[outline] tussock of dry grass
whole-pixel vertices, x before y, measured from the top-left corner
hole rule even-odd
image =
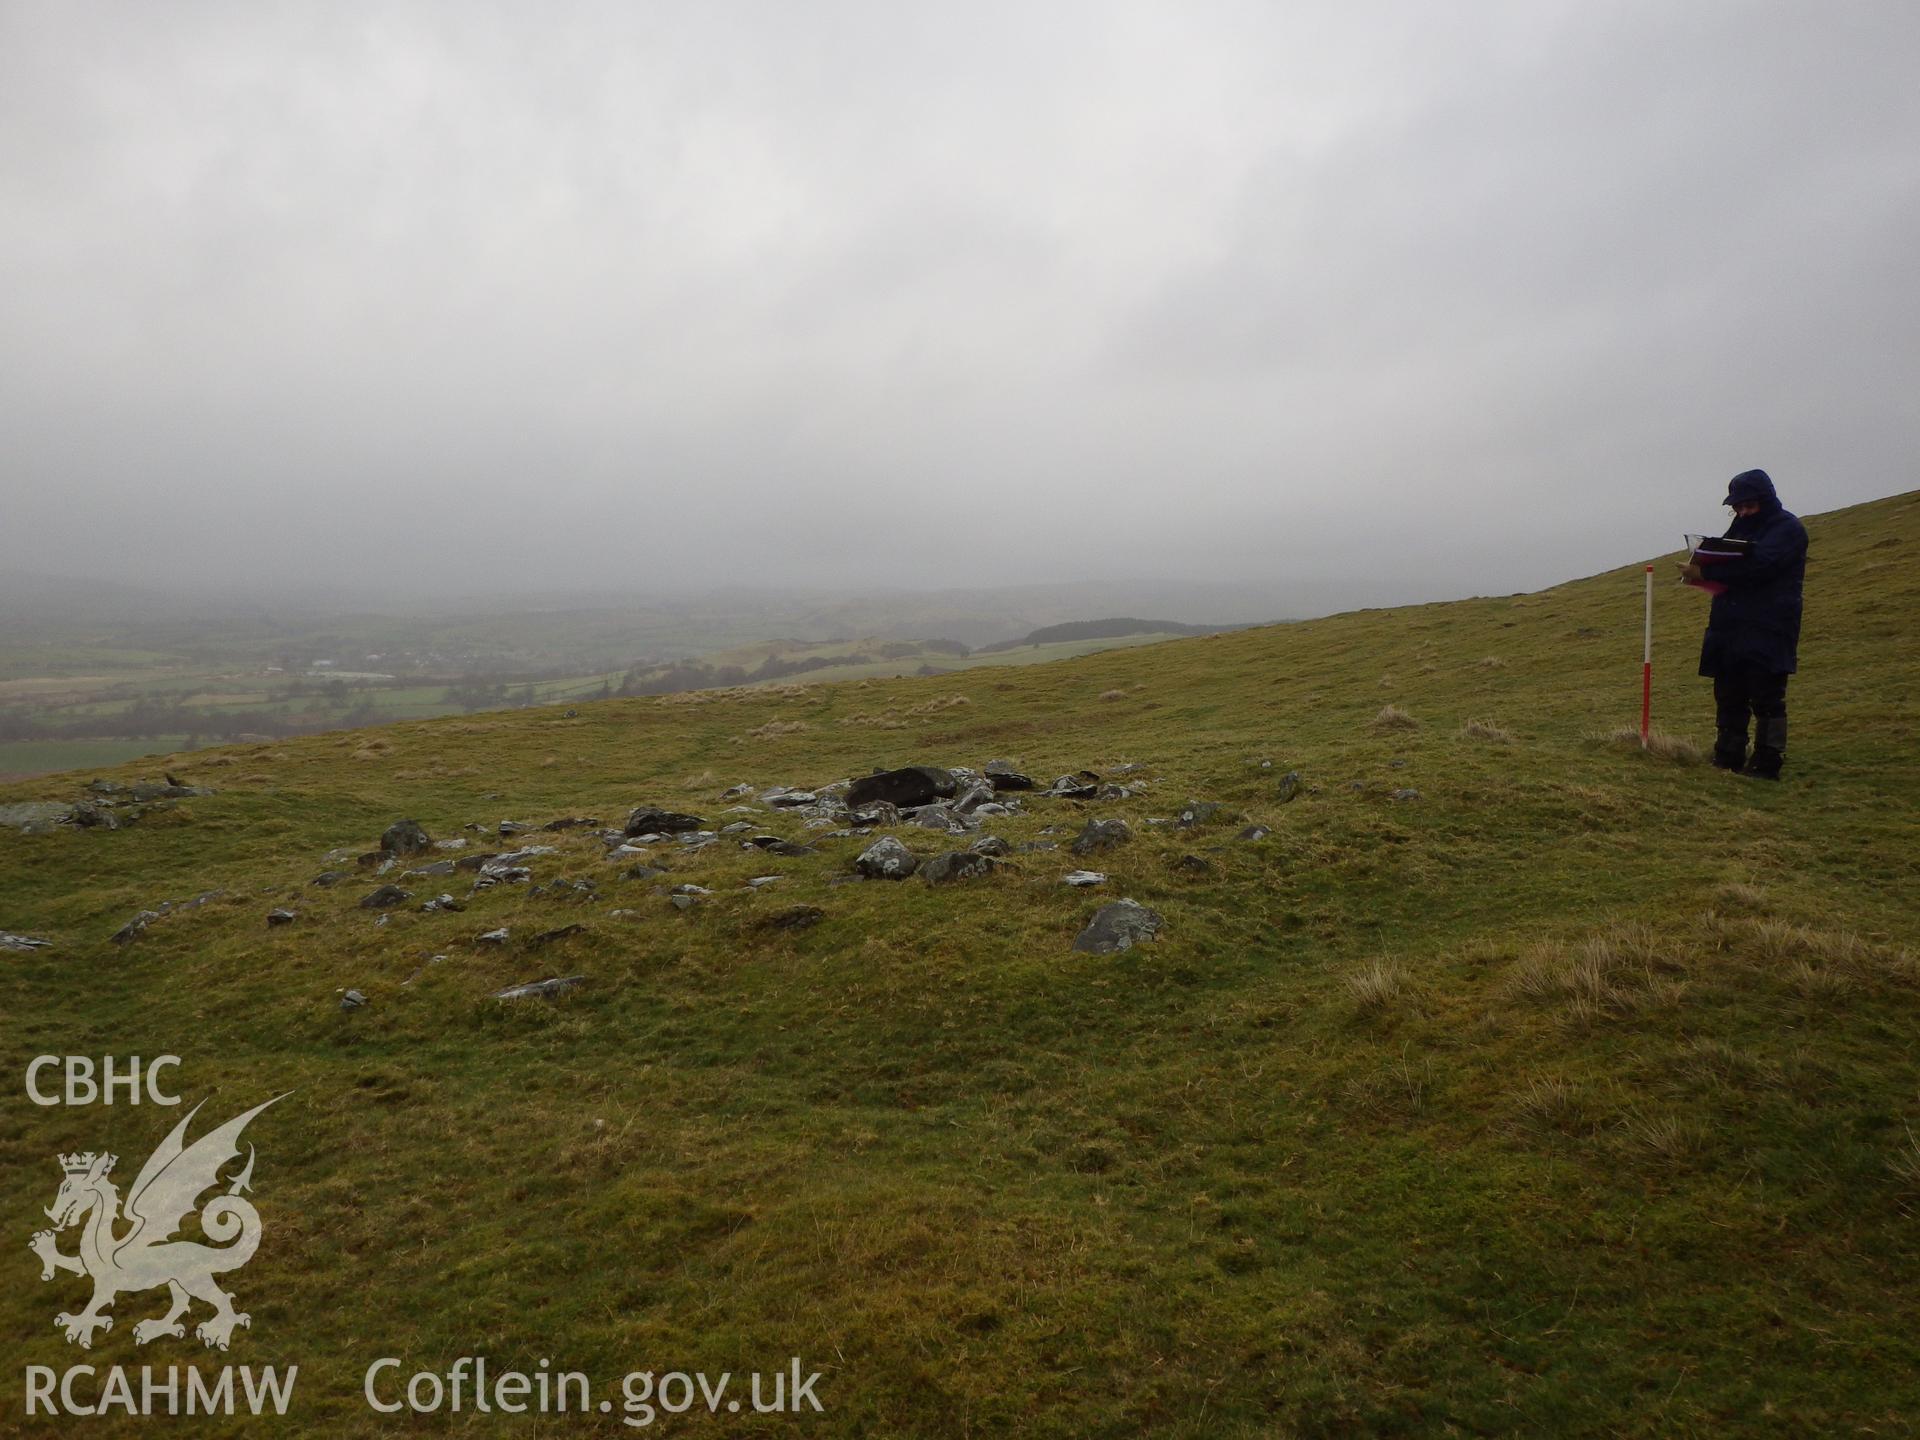
[[[1533,1002],[1561,1005],[1568,1018],[1584,1025],[1633,1012],[1678,992],[1672,981],[1663,977],[1681,969],[1649,927],[1629,923],[1581,940],[1570,948],[1555,944],[1536,945],[1517,962],[1506,983],[1510,994]]]
[[[1765,914],[1773,908],[1763,888],[1738,882],[1722,885],[1717,892],[1717,898],[1731,908]]]
[[[1125,699],[1127,695],[1125,689],[1108,689],[1101,693],[1099,697],[1102,701],[1113,701]]]
[[[1620,726],[1600,737],[1610,743],[1641,748],[1656,758],[1680,764],[1698,764],[1704,758],[1697,744],[1687,738],[1668,734],[1657,729],[1651,730],[1643,747],[1638,726]]]
[[[1344,984],[1359,1013],[1370,1015],[1380,1014],[1398,1007],[1411,999],[1413,991],[1411,979],[1405,968],[1396,962],[1376,958],[1345,977]]]
[[[1912,1128],[1908,1125],[1905,1132],[1905,1144],[1898,1147],[1888,1160],[1888,1168],[1895,1178],[1911,1191],[1920,1191],[1920,1139],[1916,1139]]]
[[[911,716],[929,716],[956,708],[970,706],[971,700],[964,694],[949,694],[928,701],[909,709],[907,714]]]
[[[1629,1150],[1641,1161],[1657,1168],[1680,1168],[1697,1160],[1709,1151],[1712,1138],[1703,1125],[1677,1116],[1655,1117],[1638,1117],[1628,1121],[1625,1127],[1624,1139]]]
[[[1404,730],[1417,728],[1419,723],[1414,717],[1397,705],[1388,704],[1379,711],[1370,723],[1373,728],[1380,730]]]
[[[1463,737],[1498,744],[1512,744],[1515,739],[1513,733],[1490,719],[1470,719],[1463,723],[1460,733]]]
[[[859,713],[842,717],[838,723],[843,726],[895,730],[908,728],[908,722],[889,710],[878,714]]]
[[[1559,1077],[1546,1076],[1531,1078],[1516,1098],[1516,1117],[1523,1126],[1571,1135],[1591,1134],[1599,1128],[1599,1115],[1594,1106],[1581,1088]]]
[[[1488,670],[1506,668],[1506,660],[1498,656],[1489,655],[1474,663],[1476,669]]]
[[[773,719],[747,732],[750,737],[758,739],[776,738],[801,732],[809,728],[805,722]]]

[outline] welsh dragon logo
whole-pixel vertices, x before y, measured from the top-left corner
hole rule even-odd
[[[93,1278],[93,1298],[79,1314],[60,1313],[54,1322],[69,1342],[91,1349],[95,1332],[111,1330],[114,1318],[104,1312],[120,1294],[167,1286],[172,1300],[165,1316],[138,1321],[132,1329],[136,1343],[144,1344],[163,1335],[185,1338],[182,1318],[195,1298],[213,1307],[215,1313],[196,1326],[195,1335],[208,1346],[226,1350],[235,1326],[250,1326],[250,1315],[233,1309],[233,1296],[222,1290],[213,1277],[244,1267],[257,1250],[263,1228],[256,1209],[240,1192],[250,1189],[255,1153],[249,1144],[246,1166],[199,1210],[200,1229],[213,1244],[173,1239],[206,1191],[222,1183],[219,1170],[238,1155],[238,1139],[247,1124],[284,1094],[251,1109],[187,1145],[184,1134],[200,1107],[196,1105],[157,1147],[131,1184],[123,1216],[118,1188],[109,1178],[118,1157],[88,1152],[58,1157],[65,1177],[47,1214],[54,1228],[36,1233],[28,1245],[41,1259],[43,1282],[63,1270]],[[56,1249],[55,1232],[84,1223],[76,1256]]]

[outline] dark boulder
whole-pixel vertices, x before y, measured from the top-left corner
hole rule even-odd
[[[413,893],[391,884],[385,884],[377,888],[365,896],[358,902],[359,908],[385,910],[395,908],[412,898]]]
[[[392,824],[383,834],[380,841],[380,850],[393,855],[409,855],[430,849],[433,843],[428,833],[417,820],[407,819]]]
[[[271,928],[292,924],[297,918],[296,912],[290,909],[282,908],[275,908],[266,914],[266,925]]]
[[[701,831],[705,823],[701,817],[649,807],[638,807],[630,813],[625,823],[624,834],[630,836],[645,834],[672,834]]]
[[[849,808],[857,810],[878,801],[883,801],[898,807],[920,806],[953,796],[958,791],[958,783],[951,771],[931,766],[910,766],[858,778],[852,782],[846,793],[845,802]]]

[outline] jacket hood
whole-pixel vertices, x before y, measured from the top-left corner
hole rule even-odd
[[[1759,502],[1769,511],[1778,508],[1780,504],[1771,479],[1764,470],[1752,469],[1736,475],[1729,483],[1728,493],[1722,504],[1730,506],[1743,503]]]

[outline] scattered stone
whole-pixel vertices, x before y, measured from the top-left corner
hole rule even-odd
[[[359,908],[385,910],[394,908],[412,898],[413,893],[391,883],[377,887],[358,902]]]
[[[1073,943],[1074,951],[1097,954],[1108,954],[1126,951],[1136,943],[1156,939],[1163,922],[1157,913],[1130,899],[1122,899],[1101,907]]]
[[[976,840],[969,848],[976,853],[993,857],[1003,857],[1012,853],[1012,847],[1007,841],[998,836],[988,835]]]
[[[913,874],[920,862],[899,839],[888,835],[877,841],[856,858],[854,865],[856,872],[869,878],[903,879]]]
[[[479,867],[483,873],[492,870],[519,865],[523,861],[557,853],[556,847],[541,845],[527,847],[487,857]]]
[[[973,784],[955,798],[952,803],[952,809],[956,814],[965,815],[973,813],[981,806],[993,802],[996,791],[990,783],[982,781]]]
[[[530,895],[561,899],[579,899],[590,898],[596,890],[594,882],[589,879],[576,880],[560,877],[544,885],[532,887]]]
[[[575,923],[539,933],[531,937],[526,943],[528,948],[539,948],[585,932],[585,926]]]
[[[428,865],[402,872],[402,878],[433,878],[446,876],[455,873],[457,863],[451,859],[434,862]]]
[[[1057,842],[1044,840],[1021,843],[1017,848],[1020,853],[1030,853],[1056,851],[1059,847]]]
[[[818,798],[815,792],[799,790],[785,790],[776,793],[771,791],[762,795],[761,799],[770,806],[781,808],[794,808],[815,804]]]
[[[1073,870],[1063,876],[1062,883],[1071,887],[1089,887],[1104,884],[1108,877],[1104,872],[1084,870]]]
[[[682,896],[691,898],[711,896],[714,892],[709,888],[690,883],[683,883],[672,887],[670,893],[675,896]]]
[[[486,852],[459,857],[455,862],[456,870],[465,872],[480,871],[493,862],[503,858],[499,852]]]
[[[1091,780],[1080,778],[1092,772],[1081,772],[1080,776],[1064,775],[1057,778],[1043,794],[1051,798],[1092,799],[1097,795],[1097,775]]]
[[[1070,847],[1071,853],[1082,856],[1115,848],[1132,840],[1132,832],[1123,819],[1089,819]]]
[[[735,800],[753,794],[753,786],[745,782],[731,786],[720,794],[719,799],[723,801]]]
[[[624,826],[624,833],[629,837],[651,834],[657,835],[674,834],[701,830],[705,823],[700,817],[648,807],[639,807],[630,812]]]
[[[309,885],[325,888],[331,888],[341,881],[350,877],[348,872],[336,870],[330,870],[323,872],[312,879]]]
[[[135,803],[150,803],[156,801],[199,797],[216,793],[213,787],[185,785],[171,779],[164,783],[140,782],[131,787],[130,794]]]
[[[1204,876],[1212,873],[1213,867],[1208,861],[1197,855],[1185,854],[1175,861],[1172,868],[1179,873]]]
[[[1176,829],[1191,829],[1212,823],[1221,817],[1226,808],[1217,802],[1190,802],[1176,815]]]
[[[622,873],[620,878],[624,880],[648,880],[663,877],[669,872],[646,864],[635,864]]]
[[[509,927],[502,927],[482,933],[476,937],[476,943],[498,945],[505,945],[508,941],[510,933]]]
[[[431,849],[433,841],[418,820],[406,819],[397,822],[387,828],[380,839],[380,850],[395,855],[408,855]]]
[[[393,865],[394,857],[382,849],[368,852],[363,852],[356,857],[356,865],[362,869],[383,871]]]
[[[579,714],[578,710],[574,708],[568,708],[563,713],[562,719],[573,719],[578,718]]]
[[[691,909],[697,902],[696,896],[687,894],[676,893],[669,896],[670,901],[675,908],[685,911]]]
[[[746,883],[747,887],[755,890],[777,882],[786,877],[778,875],[769,875],[750,878]]]
[[[1133,788],[1111,782],[1105,782],[1096,788],[1093,799],[1103,802],[1115,802],[1132,798],[1138,791]]]
[[[503,819],[496,827],[497,833],[501,838],[509,838],[531,829],[529,823]]]
[[[118,944],[126,944],[136,939],[144,933],[149,924],[160,917],[160,912],[151,910],[142,910],[111,937],[112,942]]]
[[[1406,758],[1396,758],[1389,761],[1389,768],[1397,769],[1404,768],[1410,763]]]
[[[990,856],[971,850],[946,852],[927,860],[920,868],[919,873],[928,884],[934,885],[974,878],[989,873],[995,864]]]
[[[758,828],[751,821],[742,820],[733,822],[721,827],[717,833],[721,835],[738,835]]]
[[[759,922],[761,928],[781,930],[797,930],[809,928],[824,918],[825,912],[819,907],[808,905],[794,905],[776,912]]]
[[[423,913],[456,912],[463,911],[465,907],[450,894],[444,893],[420,905],[420,909]]]
[[[72,807],[66,818],[67,823],[82,828],[98,828],[117,831],[124,823],[131,823],[137,816],[137,811],[116,815],[115,811],[105,806],[82,802]]]
[[[476,892],[503,884],[525,883],[530,881],[532,872],[527,866],[491,866],[486,868],[473,884],[472,892]]]
[[[988,761],[984,769],[985,777],[995,791],[1027,791],[1035,788],[1035,782],[1032,777],[1021,772],[1010,762],[1003,760]]]
[[[550,821],[539,828],[544,832],[558,832],[581,827],[597,827],[602,823],[597,817],[579,816],[570,816]]]
[[[932,804],[913,810],[907,818],[908,824],[949,834],[966,832],[970,827],[966,819],[956,814],[941,804]]]
[[[267,926],[273,928],[292,924],[297,918],[297,913],[291,909],[283,908],[276,908],[269,911],[265,917]]]
[[[580,975],[565,977],[555,977],[506,988],[494,994],[493,998],[500,1000],[516,1000],[532,998],[553,998],[566,991],[585,983],[587,977]]]
[[[49,834],[54,832],[56,826],[67,821],[73,812],[74,806],[52,802],[20,802],[0,805],[0,826],[13,829],[23,834]]]
[[[1402,788],[1393,791],[1390,798],[1395,801],[1412,801],[1421,799],[1421,793],[1415,788]]]
[[[900,824],[900,813],[898,807],[888,802],[882,801],[850,812],[848,818],[850,824],[871,828],[889,827]]]
[[[1282,776],[1278,782],[1277,797],[1281,803],[1289,803],[1300,793],[1302,786],[1302,778],[1298,770],[1291,770]]]
[[[958,789],[958,783],[951,771],[931,766],[911,766],[889,771],[883,771],[854,780],[846,791],[846,803],[850,809],[859,809],[877,801],[884,801],[898,807],[922,806],[937,800],[952,797]]]
[[[1258,824],[1253,824],[1240,831],[1236,838],[1242,841],[1256,842],[1267,837],[1271,832],[1269,827]]]
[[[365,1006],[368,1002],[364,994],[356,989],[346,989],[342,995],[339,1006],[342,1011],[351,1011]]]
[[[678,834],[678,840],[684,846],[690,848],[701,848],[717,841],[719,837],[717,832],[700,830]]]
[[[745,842],[747,846],[759,848],[769,853],[786,857],[795,857],[819,853],[816,847],[795,843],[778,836],[768,835],[755,835]]]
[[[0,951],[25,953],[44,948],[50,948],[54,942],[43,938],[5,932],[0,932]]]

